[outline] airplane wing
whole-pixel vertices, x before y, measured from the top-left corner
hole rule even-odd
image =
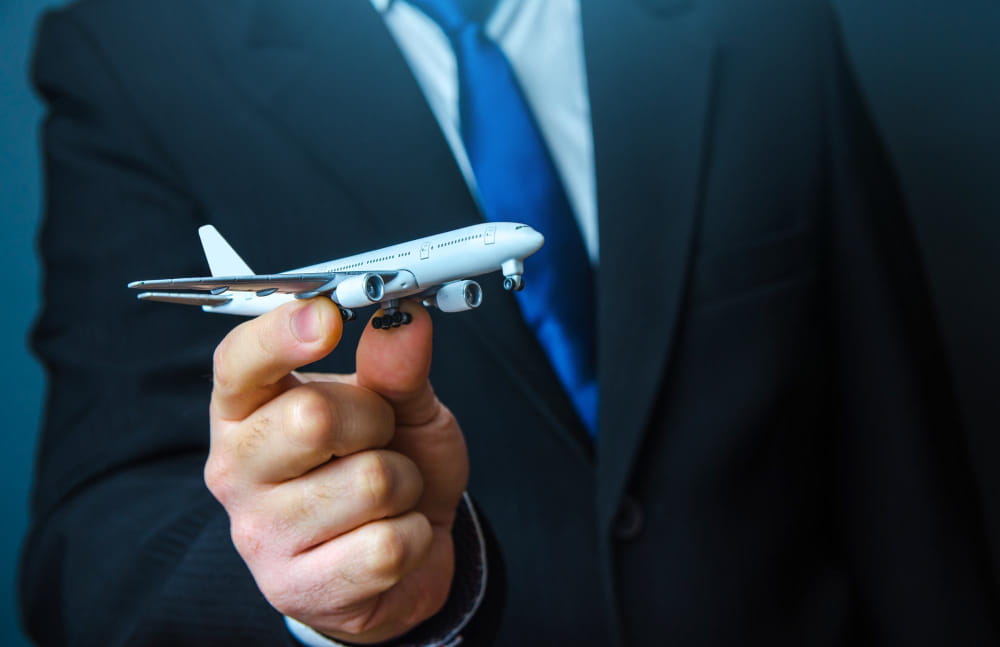
[[[389,281],[397,275],[397,271],[341,271],[337,272],[319,272],[313,273],[202,277],[150,280],[128,283],[129,288],[153,291],[180,290],[208,291],[213,295],[220,295],[228,290],[251,292],[257,292],[260,297],[277,292],[293,294],[302,298],[309,298],[334,289],[342,281],[354,276],[370,274],[376,274],[382,277],[383,281]]]

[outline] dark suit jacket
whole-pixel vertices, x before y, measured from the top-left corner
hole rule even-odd
[[[902,192],[931,288],[960,405],[962,422],[992,546],[994,577],[1000,576],[1000,436],[997,432],[1000,415],[1000,383],[995,372],[1000,363],[1000,299],[996,298],[1000,276],[1000,161],[1000,83],[994,82],[1000,65],[1000,4],[987,0],[965,0],[959,3],[901,0],[873,3],[856,0],[839,0],[835,3],[843,19],[849,50],[876,123],[900,177]]]
[[[487,279],[485,305],[474,313],[436,316],[433,382],[462,424],[470,446],[473,492],[503,552],[508,586],[499,644],[837,645],[870,642],[896,645],[983,644],[996,640],[997,611],[966,460],[954,441],[953,394],[941,376],[939,346],[892,181],[843,66],[837,30],[824,3],[797,0],[581,1],[595,144],[601,257],[597,289],[601,399],[600,440],[592,446],[510,297]],[[367,0],[88,1],[50,15],[42,25],[33,73],[51,111],[45,127],[48,194],[42,249],[47,264],[46,303],[34,343],[50,372],[51,387],[22,586],[31,633],[46,644],[276,644],[289,639],[229,543],[227,519],[202,485],[211,351],[235,321],[190,309],[137,303],[123,285],[131,279],[204,274],[194,229],[213,222],[258,271],[278,271],[476,222],[481,217],[406,63]],[[348,371],[358,324],[322,368]]]

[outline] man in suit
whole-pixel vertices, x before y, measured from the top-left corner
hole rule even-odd
[[[965,458],[947,434],[955,415],[941,371],[938,341],[891,178],[843,65],[836,26],[823,2],[597,1],[579,3],[593,150],[599,258],[595,292],[600,413],[593,438],[513,300],[491,293],[478,313],[434,318],[433,384],[438,398],[453,411],[469,451],[469,488],[502,556],[487,557],[487,597],[462,635],[472,643],[490,639],[501,603],[489,597],[502,561],[508,592],[495,639],[498,644],[914,644],[981,644],[997,641],[995,600]],[[259,269],[293,267],[477,222],[482,218],[468,181],[386,19],[367,2],[236,0],[227,4],[90,0],[48,16],[39,37],[34,76],[51,109],[46,128],[48,206],[42,246],[47,263],[47,304],[34,341],[50,372],[51,390],[23,582],[27,622],[37,640],[52,644],[278,644],[292,640],[277,608],[288,613],[256,562],[234,550],[228,514],[203,487],[212,353],[233,322],[191,311],[141,306],[115,287],[137,277],[203,274],[192,236],[197,225],[212,221]],[[321,371],[351,373],[359,328],[347,327],[339,348],[318,365]],[[362,349],[429,333],[417,310],[418,328],[364,343]],[[236,348],[252,347],[266,325],[292,312],[261,320]],[[319,619],[315,628],[345,640],[359,625],[336,628]],[[466,598],[461,561],[457,553],[452,598]],[[233,509],[209,464],[210,485]],[[312,621],[312,611],[297,605],[290,615]]]

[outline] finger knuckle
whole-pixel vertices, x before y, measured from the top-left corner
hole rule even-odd
[[[206,486],[213,496],[222,503],[225,504],[229,498],[232,480],[232,468],[228,461],[212,453],[206,462],[203,475]]]
[[[290,441],[301,447],[313,450],[319,450],[328,449],[331,443],[331,431],[338,426],[337,415],[332,402],[319,390],[306,385],[296,389],[292,411],[292,423],[290,431]]]
[[[370,451],[360,457],[359,476],[359,486],[366,497],[370,508],[382,510],[392,500],[397,484],[397,477],[394,469],[386,453],[379,451]]]
[[[213,357],[213,385],[215,389],[224,392],[233,389],[234,378],[229,369],[229,363],[228,359],[230,354],[229,350],[232,343],[230,337],[225,337],[214,350]]]
[[[395,524],[381,524],[373,528],[368,564],[370,572],[377,577],[391,581],[397,581],[406,562],[408,553],[408,548],[405,536]]]

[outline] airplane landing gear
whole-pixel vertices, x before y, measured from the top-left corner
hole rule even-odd
[[[503,286],[504,290],[509,291],[521,291],[524,287],[524,283],[522,275],[518,274],[507,276],[504,277]]]
[[[383,315],[372,318],[372,327],[375,329],[388,329],[406,325],[412,322],[412,315],[398,309],[398,300],[394,300],[383,304]]]
[[[503,286],[506,291],[521,291],[524,286],[523,278],[524,266],[522,259],[510,259],[502,263],[501,270],[504,276]]]
[[[372,319],[372,327],[375,329],[386,329],[398,327],[402,325],[406,325],[412,322],[412,315],[406,312],[398,311],[391,315],[388,314],[376,317]]]

